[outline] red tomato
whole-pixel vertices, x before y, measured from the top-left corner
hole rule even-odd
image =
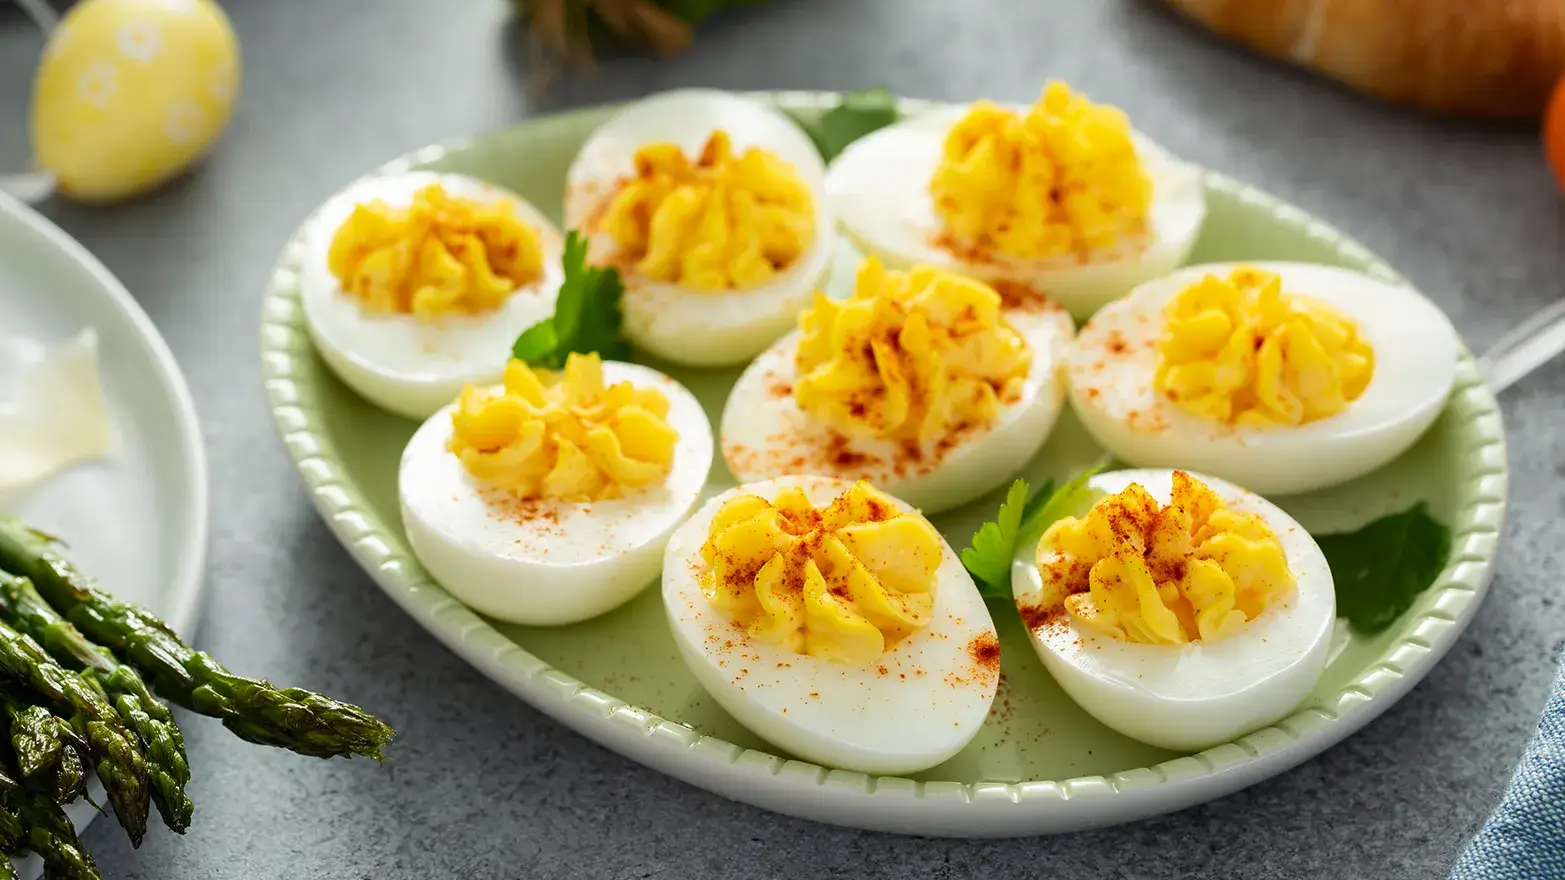
[[[1565,78],[1562,78],[1555,88],[1545,113],[1543,128],[1543,142],[1545,153],[1558,183],[1565,188]]]

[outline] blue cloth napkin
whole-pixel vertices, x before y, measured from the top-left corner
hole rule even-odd
[[[1540,720],[1538,731],[1528,745],[1496,810],[1458,858],[1451,875],[1452,880],[1560,880],[1565,877],[1565,666],[1561,667]]]

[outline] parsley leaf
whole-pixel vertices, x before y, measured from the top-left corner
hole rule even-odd
[[[1352,628],[1367,635],[1383,631],[1413,604],[1416,596],[1428,588],[1446,565],[1450,547],[1450,530],[1429,515],[1426,503],[1420,502],[1407,510],[1377,519],[1353,532],[1316,536],[1316,541],[1327,558],[1335,585],[1338,615],[1346,617]]]
[[[1021,527],[1018,532],[1018,537],[1028,531],[1037,524],[1044,510],[1053,498],[1056,490],[1056,482],[1051,478],[1043,483],[1029,498],[1022,512]]]
[[[1048,482],[1028,503],[1018,536],[1040,534],[1043,528],[1064,517],[1081,505],[1089,480],[1103,471],[1112,463],[1112,458],[1105,456],[1055,489],[1053,481]]]
[[[1057,487],[1053,480],[1047,481],[1029,497],[1027,480],[1019,478],[1013,482],[993,521],[983,524],[960,554],[961,561],[978,584],[980,594],[988,598],[1010,598],[1011,583],[1010,571],[1017,543],[1022,537],[1038,534],[1042,528],[1063,517],[1080,505],[1089,480],[1108,466],[1113,459],[1105,457]]]
[[[978,583],[981,594],[987,597],[998,598],[1006,596],[1010,581],[1010,567],[1019,530],[1028,501],[1028,482],[1018,477],[1011,485],[994,521],[984,523],[973,536],[968,547],[960,552],[961,561]]]
[[[790,112],[790,116],[805,130],[824,159],[830,161],[854,141],[872,132],[897,122],[901,117],[896,97],[883,87],[856,91],[844,95],[835,107],[818,114],[811,112]]]
[[[562,260],[564,278],[558,294],[554,315],[531,326],[516,339],[512,351],[513,357],[530,365],[553,369],[562,369],[568,354],[597,352],[604,360],[625,360],[629,355],[629,347],[620,334],[623,286],[617,269],[587,265],[587,240],[574,229],[567,234]]]

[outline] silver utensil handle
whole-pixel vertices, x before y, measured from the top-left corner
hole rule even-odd
[[[55,190],[55,176],[49,172],[37,171],[12,174],[0,174],[0,190],[25,204],[36,204],[46,200]]]
[[[36,171],[12,174],[0,174],[0,190],[26,204],[35,204],[46,199],[54,191],[54,179],[52,174]],[[45,36],[51,34],[60,21],[60,14],[45,0],[15,0],[16,4],[33,20]]]
[[[47,35],[58,24],[60,17],[57,11],[45,0],[16,0],[16,3],[24,10]]]
[[[1565,351],[1565,298],[1542,309],[1506,333],[1478,359],[1478,368],[1493,392],[1499,393]]]

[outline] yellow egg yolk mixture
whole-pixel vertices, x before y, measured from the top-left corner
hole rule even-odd
[[[559,374],[535,372],[523,362],[512,360],[505,369],[503,390],[496,391],[465,387],[452,414],[453,432],[448,446],[472,476],[490,487],[507,490],[522,499],[547,498],[578,502],[616,498],[662,482],[672,469],[677,433],[667,420],[669,401],[662,392],[624,382],[605,387],[599,355],[572,354]]]
[[[1085,256],[1143,232],[1152,199],[1152,183],[1137,154],[1128,118],[1118,108],[1095,104],[1056,80],[1046,86],[1040,98],[1025,114],[981,100],[948,132],[941,161],[929,185],[935,208],[952,243],[964,249],[991,250],[1018,258],[1044,259],[1070,255]]]
[[[1349,319],[1307,296],[1283,295],[1278,275],[1253,268],[1239,268],[1225,280],[1209,275],[1186,287],[1164,309],[1166,325],[1158,341],[1154,388],[1183,410],[1211,420],[1256,427],[1295,426],[1336,414],[1363,393],[1373,374],[1374,352]]]
[[[1066,517],[1050,526],[1037,547],[1037,564],[1043,580],[1043,609],[1063,608],[1073,618],[1092,629],[1130,642],[1161,644],[1216,641],[1234,634],[1293,588],[1295,580],[1278,537],[1258,515],[1232,511],[1207,485],[1183,472],[1174,471],[1170,504],[1160,505],[1139,483],[1097,501],[1083,518]]]
[[[479,202],[450,195],[437,183],[418,191],[409,207],[398,209],[378,201],[358,205],[337,230],[329,246],[328,266],[348,296],[356,299],[367,312],[405,314],[425,322],[450,316],[486,314],[499,308],[516,289],[542,277],[543,257],[538,231],[517,218],[511,201]]]
[[[825,507],[815,507],[801,488],[784,489],[773,501],[747,494],[730,499],[717,512],[700,553],[708,569],[703,575],[702,591],[716,606],[735,615],[752,638],[797,652],[854,665],[870,664],[899,639],[930,622],[943,552],[941,537],[922,516],[901,511],[892,500],[864,482],[859,481]]]
[[[736,158],[728,135],[720,130],[712,133],[694,164],[674,143],[655,143],[641,147],[635,155],[635,175],[613,196],[597,226],[615,240],[634,272],[651,279],[703,291],[742,290],[764,284],[798,260],[816,236],[814,202],[811,191],[791,164],[760,148],[751,146]]]
[[[917,267],[908,272],[888,271],[873,257],[861,264],[852,297],[840,302],[817,293],[811,307],[799,317],[802,333],[794,356],[798,376],[793,392],[797,405],[813,418],[851,436],[888,438],[927,448],[964,429],[989,425],[1000,415],[1005,404],[1018,398],[1031,364],[1032,352],[1026,340],[1003,318],[1000,295],[981,282],[936,268]]]

